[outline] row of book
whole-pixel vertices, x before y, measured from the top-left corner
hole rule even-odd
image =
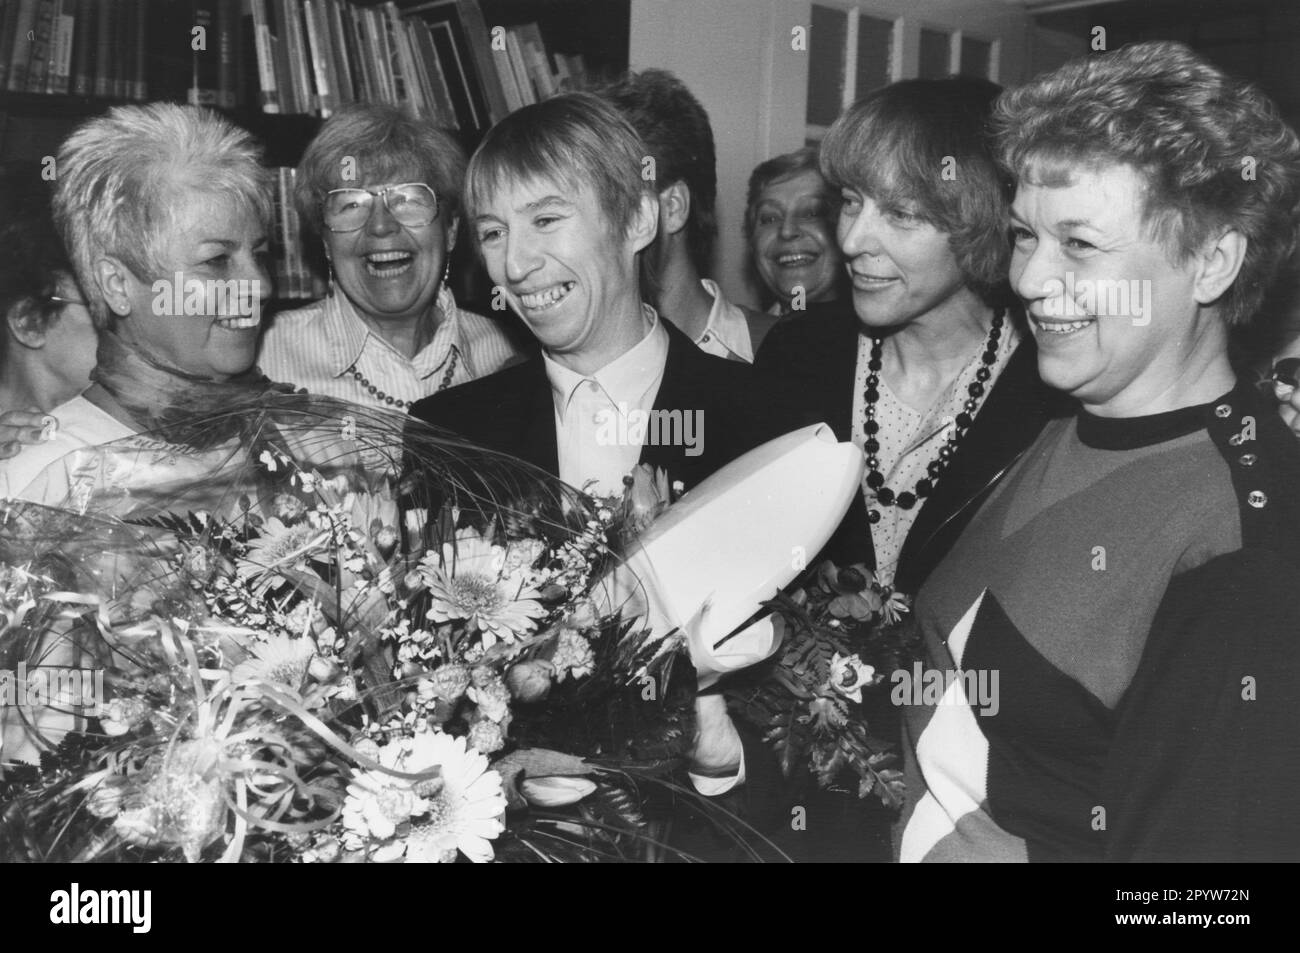
[[[146,94],[143,33],[148,16],[146,0],[0,0],[0,91],[108,96],[143,99]]]
[[[406,107],[447,127],[460,128],[451,89],[454,85],[464,92],[471,84],[472,68],[464,60],[446,21],[430,24],[417,17],[404,18],[395,2],[373,7],[359,7],[340,0],[251,0],[261,106],[268,113],[306,113],[329,117],[340,105],[353,102],[383,102]],[[484,124],[474,115],[469,120],[476,126]]]
[[[242,103],[240,55],[242,0],[0,0],[0,91],[60,94],[139,101],[166,99],[233,108]]]
[[[393,1],[365,6],[343,0],[0,0],[0,91],[88,96],[140,101],[163,99],[230,108],[258,108],[267,113],[330,116],[343,103],[385,101],[454,129],[483,130],[502,117],[508,108],[488,50],[489,36],[476,0],[444,0],[416,5],[419,12],[408,15]]]
[[[492,36],[493,62],[509,109],[513,110],[544,99],[561,92],[584,88],[588,83],[586,67],[582,56],[549,51],[537,23],[530,23],[503,29]]]

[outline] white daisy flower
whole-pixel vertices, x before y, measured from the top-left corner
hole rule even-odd
[[[349,785],[342,820],[352,838],[387,840],[395,836],[400,825],[407,825],[396,843],[380,847],[386,860],[403,854],[406,863],[440,862],[454,858],[457,850],[474,862],[489,862],[495,857],[490,841],[501,835],[506,804],[500,775],[490,769],[486,755],[467,749],[465,740],[440,732],[428,732],[390,742],[380,750],[378,761],[386,767],[413,774],[437,767],[442,772],[436,780],[414,782],[377,771],[359,771]]]
[[[511,641],[535,628],[535,620],[546,614],[538,599],[539,594],[529,581],[526,567],[508,565],[506,549],[493,545],[475,533],[458,533],[456,544],[444,544],[441,561],[434,553],[426,554],[418,571],[429,590],[433,602],[426,616],[434,622],[467,619],[471,627],[481,632],[484,646],[489,647],[498,640]]]

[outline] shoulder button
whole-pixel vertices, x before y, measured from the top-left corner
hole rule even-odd
[[[1263,508],[1267,502],[1267,496],[1262,491],[1256,490],[1249,493],[1247,497],[1247,501],[1253,508]]]

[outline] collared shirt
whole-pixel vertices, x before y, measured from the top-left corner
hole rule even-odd
[[[875,418],[879,425],[877,457],[885,485],[896,493],[915,492],[916,483],[927,476],[928,466],[936,457],[956,425],[956,414],[963,412],[969,385],[975,381],[985,348],[984,343],[936,403],[926,412],[917,411],[897,398],[881,375],[879,382]],[[881,519],[870,527],[877,568],[875,573],[882,584],[891,585],[903,545],[924,501],[910,508],[876,505],[876,491],[867,484],[865,474],[861,488],[868,511],[877,510]],[[859,334],[853,413],[854,428],[853,442],[861,449],[865,442],[865,395],[872,342],[870,336]],[[982,408],[1020,340],[1012,321],[1005,322],[994,363],[989,369],[991,374],[979,403]]]
[[[638,344],[593,374],[583,376],[555,362],[549,355],[543,354],[545,369],[550,382],[554,404],[560,479],[595,495],[623,495],[623,479],[637,465],[648,427],[648,418],[663,379],[670,338],[653,309],[645,305],[646,333]]]
[[[623,495],[623,479],[637,465],[649,426],[648,419],[663,380],[669,347],[669,336],[652,307],[643,305],[647,330],[638,344],[591,375],[583,375],[562,366],[543,351],[543,359],[552,394],[555,414],[559,476],[567,483],[598,496]],[[689,774],[694,787],[705,796],[721,796],[745,781],[745,767],[743,756],[735,776],[715,778]]]
[[[752,363],[754,357],[749,324],[744,311],[724,298],[718,285],[710,279],[701,279],[701,284],[713,300],[706,328],[695,340],[695,344],[702,350],[715,356]]]
[[[320,394],[377,407],[391,407],[351,373],[353,367],[378,391],[398,401],[413,402],[438,391],[446,380],[449,387],[493,373],[523,357],[496,322],[458,307],[449,288],[440,288],[437,303],[443,317],[430,342],[412,358],[404,356],[368,327],[346,296],[338,292],[310,305],[277,315],[263,336],[258,364],[268,377]]]

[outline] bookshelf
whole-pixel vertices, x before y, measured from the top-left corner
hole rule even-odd
[[[209,106],[257,136],[265,146],[266,162],[277,171],[276,303],[282,305],[320,296],[325,290],[291,214],[284,215],[285,179],[324,119],[346,102],[389,102],[451,129],[471,151],[494,122],[522,103],[515,68],[530,87],[525,101],[610,78],[626,69],[631,0],[115,0],[0,0],[0,162],[39,163],[81,122],[122,103],[163,100]],[[458,296],[470,306],[490,292],[463,240],[453,257]],[[510,63],[506,33],[519,52],[529,49],[529,62]],[[513,83],[508,101],[503,76]]]

